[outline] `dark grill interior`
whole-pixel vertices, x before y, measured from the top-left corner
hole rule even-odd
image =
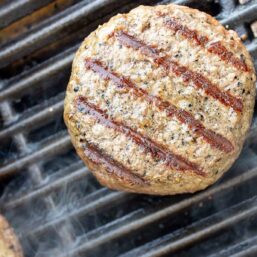
[[[236,30],[243,39],[257,66],[257,1],[238,0],[210,0],[206,1],[188,0],[166,1],[142,0],[138,1],[98,0],[55,0],[33,1],[14,0],[12,1],[0,0],[0,174],[1,212],[9,219],[21,241],[26,257],[60,256],[104,256],[109,257],[120,256],[127,257],[142,256],[146,257],[169,256],[221,256],[257,256],[257,126],[256,113],[242,154],[230,171],[217,184],[200,193],[173,197],[155,197],[111,191],[100,186],[75,154],[62,119],[64,93],[70,73],[71,63],[76,49],[85,36],[116,13],[125,12],[140,4],[156,4],[173,2],[190,6],[207,12],[215,16],[225,25]]]

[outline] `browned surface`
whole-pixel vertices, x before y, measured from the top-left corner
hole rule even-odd
[[[107,114],[96,106],[88,103],[84,97],[78,97],[76,100],[76,108],[83,113],[91,115],[97,120],[97,122],[102,124],[107,127],[112,128],[124,134],[133,140],[137,144],[141,146],[145,151],[150,153],[154,157],[152,158],[157,158],[165,162],[169,166],[180,171],[192,170],[201,176],[205,175],[197,165],[181,157],[169,152],[165,147],[159,145],[155,142],[121,123],[113,120],[109,118]]]
[[[68,86],[65,104],[64,118],[74,145],[79,155],[101,183],[113,189],[142,193],[166,195],[202,190],[216,181],[233,163],[241,151],[245,135],[249,128],[252,115],[255,95],[253,65],[248,53],[235,32],[226,30],[214,19],[208,15],[186,7],[168,5],[152,7],[141,6],[133,10],[128,14],[118,15],[89,35],[82,44],[73,63],[72,75]],[[111,174],[106,165],[90,158],[90,153],[84,151],[82,142],[87,142],[97,147],[102,154],[111,162],[150,183],[144,187],[122,181]],[[181,21],[181,26],[186,27],[199,44],[180,31],[170,30],[164,23],[158,12],[164,13]],[[226,49],[224,54],[207,50],[219,41]],[[240,58],[250,70],[246,72],[242,67],[245,65],[235,65],[234,61]]]
[[[249,70],[244,60],[242,60],[234,56],[232,52],[231,52],[220,42],[211,43],[209,47],[206,45],[210,42],[209,41],[208,37],[200,35],[198,31],[188,29],[188,27],[186,26],[181,25],[179,21],[178,20],[171,17],[172,18],[168,18],[165,22],[165,25],[176,32],[180,33],[185,37],[190,40],[192,40],[203,47],[207,47],[208,51],[217,55],[223,60],[227,62],[229,62],[234,66],[239,69],[246,72],[249,71]]]
[[[109,71],[105,68],[102,65],[99,61],[94,61],[86,58],[85,63],[86,67],[91,69],[99,74],[103,79],[112,80],[118,87],[122,88],[126,88],[133,91],[134,94],[139,97],[144,97],[150,104],[153,103],[161,110],[166,111],[168,116],[171,117],[175,115],[181,122],[186,124],[196,133],[204,137],[205,140],[213,146],[227,153],[233,151],[233,145],[224,137],[218,134],[211,130],[207,130],[201,123],[194,119],[192,115],[185,111],[177,108],[169,103],[161,100],[160,98],[151,96],[144,90],[138,88],[130,81],[124,77],[120,77],[112,72]],[[119,34],[119,40],[123,41],[126,40],[124,32],[123,35]],[[153,53],[154,53],[154,49],[148,49]],[[136,43],[134,39],[132,43]],[[142,44],[140,41],[140,47]],[[128,41],[125,42],[128,44]]]
[[[209,95],[218,100],[225,105],[231,107],[238,112],[242,112],[243,107],[242,100],[237,98],[233,96],[227,92],[221,91],[217,86],[213,84],[206,78],[200,74],[192,71],[188,68],[184,66],[180,66],[176,61],[170,59],[166,56],[161,57],[159,52],[154,48],[150,46],[123,32],[117,36],[119,40],[124,46],[131,47],[142,52],[144,54],[149,56],[154,59],[154,60],[158,65],[162,65],[168,72],[172,71],[176,76],[182,77],[185,82],[189,82],[192,81],[197,88],[202,89]],[[213,47],[211,52],[215,52],[215,47]]]
[[[85,156],[91,161],[97,165],[103,165],[103,166],[108,172],[110,176],[113,176],[120,180],[124,183],[128,183],[134,185],[146,186],[148,183],[143,179],[136,175],[132,173],[132,171],[128,169],[116,161],[111,158],[111,157],[106,155],[100,151],[94,146],[87,143],[83,146]]]

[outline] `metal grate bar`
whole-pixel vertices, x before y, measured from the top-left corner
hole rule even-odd
[[[237,177],[225,183],[199,194],[175,204],[156,212],[148,214],[146,215],[143,211],[141,218],[137,215],[134,217],[130,217],[131,220],[129,224],[126,221],[125,224],[120,224],[112,230],[108,227],[107,229],[103,228],[103,230],[95,234],[91,235],[91,240],[88,240],[77,249],[74,253],[78,253],[81,251],[85,251],[90,249],[93,247],[98,247],[102,244],[119,237],[123,236],[128,233],[130,233],[148,225],[154,222],[175,214],[184,209],[189,207],[194,204],[208,198],[209,196],[235,186],[238,185],[244,181],[250,179],[257,176],[257,170],[255,169],[243,175]]]
[[[134,256],[149,257],[157,257],[180,250],[186,247],[194,244],[209,237],[222,230],[227,229],[232,226],[241,221],[257,215],[257,198],[255,197],[251,199],[246,201],[226,210],[202,220],[201,221],[179,230],[172,234],[168,235],[161,239],[159,239],[154,243],[150,243],[143,247],[139,250],[132,253],[122,255],[122,257],[130,257]],[[194,232],[187,232],[192,231]]]
[[[72,257],[89,251],[93,249],[97,249],[100,245],[105,243],[116,238],[119,238],[119,233],[118,229],[113,231],[113,227],[118,228],[121,224],[126,225],[126,227],[129,227],[133,221],[135,217],[138,217],[143,214],[143,210],[142,209],[138,209],[128,214],[119,219],[113,221],[113,222],[109,223],[105,226],[88,233],[84,237],[80,238],[79,243],[81,244],[76,247],[76,244],[74,247],[69,253],[68,251],[68,255]],[[65,255],[61,254],[63,255],[57,256],[60,257],[64,257]],[[96,233],[98,237],[97,239],[96,237]],[[106,232],[103,234],[101,233]]]
[[[65,135],[60,135],[61,138],[58,140],[53,140],[55,141],[37,151],[17,160],[7,165],[0,168],[0,177],[2,177],[13,174],[17,172],[22,169],[28,165],[33,163],[38,162],[42,159],[46,160],[46,159],[50,157],[64,152],[71,148],[71,145],[70,138],[67,134]]]
[[[86,25],[94,19],[96,19],[100,15],[97,13],[101,13],[101,17],[108,14],[112,10],[121,6],[128,3],[128,0],[123,1],[109,0],[95,0],[89,4],[87,0],[85,0],[77,4],[47,20],[44,24],[37,29],[32,31],[27,36],[22,38],[16,43],[10,44],[1,50],[0,55],[0,67],[3,67],[9,64],[13,61],[20,57],[30,53],[37,48],[41,47],[59,36],[64,33],[67,28],[72,26],[79,21],[83,21],[84,25]]]
[[[79,46],[75,44],[75,46],[44,63],[33,69],[18,76],[13,78],[9,81],[6,81],[4,88],[0,92],[0,102],[6,99],[10,99],[16,96],[21,97],[22,93],[26,92],[26,90],[32,87],[38,86],[41,82],[49,79],[54,75],[63,71],[64,69],[69,68],[74,57],[75,52]]]
[[[28,14],[53,1],[54,0],[42,0],[38,1],[30,0],[23,1],[25,0],[15,0],[13,1],[9,1],[9,3],[0,7],[0,29],[5,27],[9,25],[11,23]]]
[[[257,247],[256,245],[251,247],[248,249],[243,250],[245,251],[240,251],[240,252],[231,256],[232,257],[251,257],[251,256],[253,257],[257,255]]]
[[[69,176],[73,172],[75,172],[81,169],[82,168],[86,168],[82,161],[80,160],[75,161],[75,162],[64,168],[63,167],[59,169],[54,173],[49,176],[46,176],[41,182],[41,184],[34,186],[36,187],[31,188],[29,187],[22,191],[22,193],[18,192],[15,194],[10,197],[8,195],[4,195],[2,199],[4,199],[4,201],[3,205],[7,204],[14,199],[12,199],[12,196],[16,199],[20,197],[22,197],[33,192],[33,190],[37,190],[46,186],[48,186],[48,183],[51,183],[50,184],[57,180],[64,179],[65,179],[65,176]]]
[[[257,18],[257,4],[256,6],[257,0],[256,2],[255,0],[248,4],[247,3],[244,7],[246,8],[238,7],[237,7],[238,9],[233,12],[233,13],[222,20],[221,21],[222,24],[227,25],[228,25],[233,28],[238,25],[241,24],[252,21],[253,20]]]
[[[226,248],[226,249],[215,253],[208,257],[216,257],[217,255],[220,257],[224,257],[237,255],[239,253],[243,253],[245,254],[245,251],[249,250],[250,247],[250,250],[253,246],[255,248],[257,244],[257,237],[255,237],[242,241],[241,239],[239,243],[238,242],[231,247]],[[242,255],[245,256],[247,256],[246,255]]]
[[[33,164],[28,167],[28,170],[31,178],[34,184],[39,184],[42,180],[42,174],[40,169],[38,165]],[[28,152],[27,143],[26,145],[26,140],[23,134],[18,134],[14,136],[15,145],[16,144],[20,152]],[[12,120],[13,116],[15,116],[14,112],[11,107],[7,102],[4,102],[1,106],[1,111],[6,121],[11,120]],[[54,204],[52,200],[53,199],[48,198],[47,200],[46,198],[46,203],[49,208],[53,208]]]
[[[56,116],[60,116],[63,110],[63,100],[60,101],[52,105],[47,108],[42,108],[41,110],[43,111],[36,112],[30,116],[26,118],[21,117],[18,121],[0,131],[0,140],[2,140],[22,131],[24,131],[29,132],[32,128],[39,127],[47,122],[53,120]]]
[[[229,15],[233,12],[236,6],[234,1],[220,0],[219,1],[219,2],[222,8],[222,17],[225,17]]]
[[[39,189],[34,189],[33,191],[12,200],[4,204],[3,205],[4,210],[6,210],[16,208],[20,205],[26,204],[28,202],[40,197],[44,197],[55,191],[63,186],[78,180],[84,178],[90,174],[86,166],[76,171],[70,173],[70,174],[55,180],[51,183],[44,184],[44,186],[37,188]],[[68,169],[70,170],[70,166]]]
[[[257,176],[257,170],[255,167],[254,169],[237,177],[217,186],[193,196],[185,199],[176,204],[167,207],[153,213],[137,212],[133,215],[129,216],[129,223],[127,219],[121,219],[115,223],[113,227],[111,226],[114,224],[110,224],[104,227],[100,228],[95,231],[90,232],[90,240],[88,240],[89,234],[85,235],[86,239],[84,243],[79,246],[79,249],[74,249],[74,252],[71,254],[76,254],[83,250],[84,251],[94,248],[99,247],[100,245],[112,240],[119,238],[125,235],[134,231],[139,230],[143,227],[150,224],[169,216],[173,215],[189,207],[206,199],[211,195],[216,195],[214,194],[220,193],[230,188],[238,186],[245,181],[252,179]],[[103,208],[109,204],[113,204],[117,201],[117,197],[120,198],[125,197],[124,193],[120,193],[112,193],[96,201],[97,202],[88,203],[83,207],[69,214],[64,217],[60,218],[42,226],[38,226],[35,230],[30,232],[36,234],[39,230],[41,233],[50,226],[54,226],[63,220],[67,217],[69,218],[87,213],[91,211],[99,208]]]
[[[180,5],[187,5],[197,0],[178,0],[174,1],[170,0],[161,0],[163,1],[159,1],[158,4],[167,4],[172,2],[172,3]]]
[[[37,164],[33,163],[33,164],[29,165],[28,169],[31,180],[34,185],[36,185],[41,184],[43,180],[42,175],[40,168]],[[60,234],[60,238],[63,243],[66,244],[73,242],[72,232],[72,228],[70,223],[66,221],[66,223],[61,226],[60,225],[60,230],[62,233]],[[5,122],[11,121],[15,115],[15,113],[8,102],[3,102],[0,106],[0,110],[2,114],[2,115],[5,119]],[[24,135],[20,133],[21,134],[14,135],[14,140],[20,152],[28,152],[28,149],[26,139]],[[46,205],[46,206],[49,210],[56,211],[56,207],[54,202],[52,198],[48,196],[43,199]],[[26,164],[30,164],[29,162]]]
[[[117,202],[123,199],[127,196],[127,194],[122,192],[112,192],[105,188],[102,188],[98,190],[89,195],[83,199],[83,202],[79,203],[80,208],[70,211],[72,212],[65,213],[65,217],[64,215],[57,217],[49,222],[44,221],[42,224],[42,222],[35,223],[37,224],[32,225],[31,229],[25,228],[26,231],[23,232],[23,236],[30,236],[42,233],[46,231],[51,227],[54,227],[59,226],[68,219],[71,219],[75,217],[77,218],[83,215],[95,212],[100,209],[106,208],[117,201]]]

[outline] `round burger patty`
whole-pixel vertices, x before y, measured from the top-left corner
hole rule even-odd
[[[8,223],[4,217],[0,215],[0,257],[21,257],[23,256],[21,247],[17,238],[13,230]]]
[[[179,193],[192,192],[203,189],[215,182],[233,163],[240,153],[247,132],[249,128],[253,112],[255,96],[255,75],[251,57],[235,32],[224,28],[219,22],[209,15],[194,9],[170,4],[152,7],[141,6],[125,14],[119,14],[90,34],[84,41],[76,54],[66,95],[64,117],[73,143],[80,157],[102,184],[113,189],[150,194],[170,195]]]

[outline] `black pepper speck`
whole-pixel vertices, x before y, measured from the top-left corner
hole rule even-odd
[[[79,86],[75,86],[73,90],[75,91],[73,92],[78,92],[79,90]]]

